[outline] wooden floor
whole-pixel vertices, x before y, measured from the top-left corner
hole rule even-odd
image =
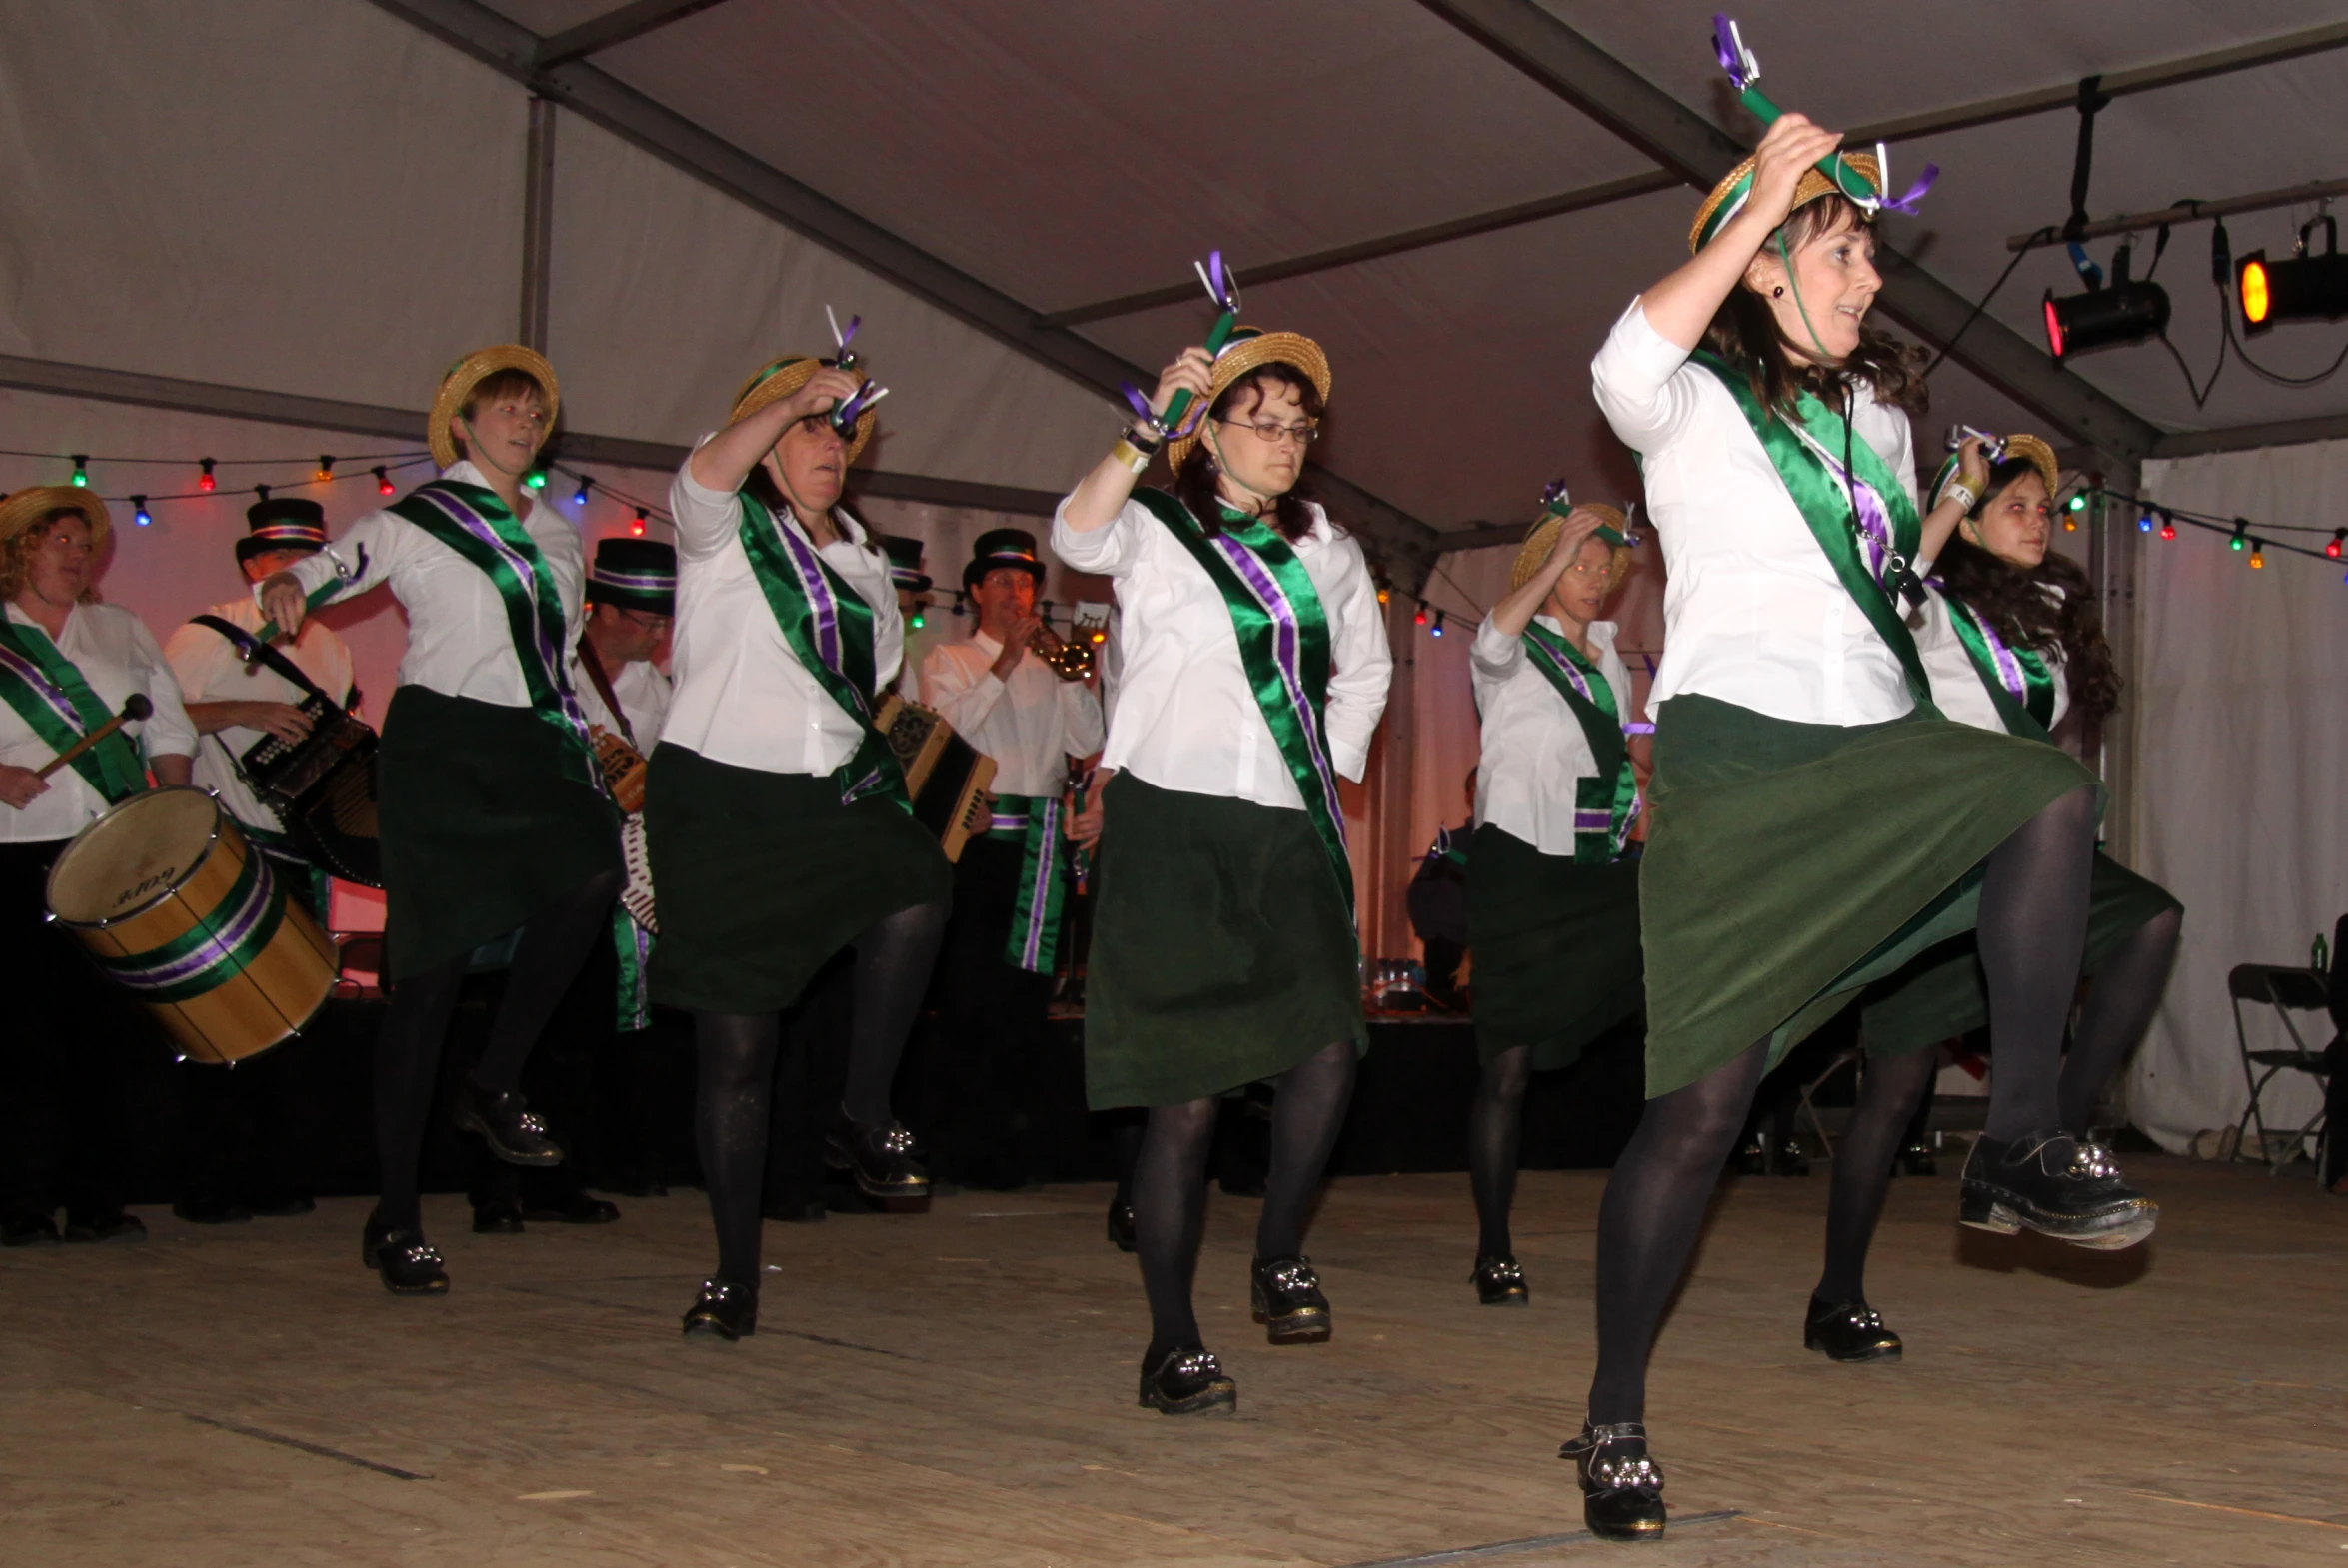
[[[2117,1258],[1959,1232],[1951,1178],[1896,1182],[1870,1292],[1910,1346],[1904,1364],[1836,1367],[1800,1349],[1799,1316],[1814,1270],[1825,1177],[1731,1182],[1656,1360],[1650,1415],[1676,1521],[1661,1546],[1619,1548],[1578,1536],[1578,1501],[1554,1447],[1576,1428],[1589,1365],[1592,1226],[1602,1173],[1528,1174],[1516,1234],[1536,1298],[1528,1311],[1478,1309],[1464,1280],[1474,1239],[1462,1177],[1350,1178],[1333,1186],[1311,1240],[1338,1322],[1331,1345],[1270,1350],[1245,1317],[1245,1267],[1255,1204],[1217,1195],[1198,1286],[1202,1321],[1242,1392],[1235,1420],[1169,1420],[1133,1403],[1145,1322],[1134,1264],[1102,1239],[1103,1188],[949,1196],[928,1216],[861,1216],[769,1230],[764,1329],[738,1347],[681,1339],[675,1326],[710,1252],[699,1194],[628,1203],[618,1226],[474,1238],[457,1198],[427,1200],[457,1288],[443,1300],[392,1299],[357,1260],[361,1203],[337,1200],[312,1217],[205,1230],[148,1210],[149,1242],[0,1252],[0,1563],[27,1565],[1180,1564],[1543,1563],[1632,1555],[1647,1564],[2348,1563],[2348,1202],[2319,1198],[2308,1181],[2139,1156],[2131,1167],[2165,1205],[2157,1240]]]

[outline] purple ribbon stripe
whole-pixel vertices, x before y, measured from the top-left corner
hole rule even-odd
[[[64,692],[54,686],[37,666],[25,660],[10,649],[0,645],[0,666],[24,681],[76,735],[83,733],[85,723]]]
[[[207,937],[198,947],[172,962],[141,970],[111,969],[114,978],[133,990],[157,990],[175,987],[232,958],[270,910],[275,893],[275,881],[265,857],[254,850],[257,872],[246,900],[217,927],[208,926]]]
[[[780,517],[774,517],[773,522],[784,543],[796,573],[814,611],[816,639],[819,656],[834,675],[841,674],[842,653],[837,604],[824,577],[819,560],[811,545]]]
[[[1025,935],[1022,947],[1022,967],[1034,972],[1041,959],[1041,946],[1047,931],[1050,893],[1059,862],[1054,851],[1060,829],[1061,804],[1056,796],[1043,801],[1043,851],[1037,854],[1035,876],[1025,892],[1026,910]]]
[[[1274,630],[1274,658],[1291,705],[1298,718],[1316,776],[1324,794],[1325,806],[1342,843],[1345,835],[1345,820],[1333,774],[1321,737],[1319,720],[1307,698],[1300,669],[1300,637],[1294,609],[1272,575],[1246,545],[1220,532],[1212,540],[1271,618]]]
[[[491,549],[516,572],[527,592],[532,607],[533,645],[547,681],[557,696],[564,718],[584,745],[590,726],[571,689],[558,633],[550,633],[544,617],[536,612],[540,604],[538,572],[532,561],[503,538],[494,524],[455,493],[429,485],[415,493],[437,507]]]

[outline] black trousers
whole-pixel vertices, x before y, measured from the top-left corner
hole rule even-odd
[[[956,866],[954,909],[938,967],[953,1091],[946,1133],[949,1162],[964,1181],[980,1186],[1015,1186],[1036,1173],[1040,1155],[1034,1118],[1039,1075],[1046,1056],[1045,1029],[1055,976],[1029,972],[1006,960],[1025,848],[1019,839],[988,837],[970,840]]]
[[[162,1033],[126,993],[103,977],[68,930],[46,922],[45,884],[50,865],[70,840],[0,843],[0,1209],[12,1214],[50,1214],[63,1206],[74,1219],[108,1215],[126,1196],[119,1130],[132,1120],[125,1108],[158,1090],[171,1054]]]

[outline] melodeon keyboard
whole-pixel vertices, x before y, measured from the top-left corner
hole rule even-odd
[[[372,729],[322,695],[313,692],[296,705],[311,722],[309,734],[294,744],[268,733],[243,754],[239,765],[258,795],[276,811],[288,832],[307,855],[337,877],[381,887],[380,833],[375,786],[377,736]]]
[[[957,861],[970,836],[986,831],[989,821],[990,788],[996,770],[996,762],[978,753],[936,712],[892,696],[884,701],[875,722],[903,770],[915,817],[938,837],[949,861]]]
[[[598,726],[590,725],[590,737],[606,786],[615,802],[624,813],[634,814],[642,810],[647,773],[647,760],[623,738]]]

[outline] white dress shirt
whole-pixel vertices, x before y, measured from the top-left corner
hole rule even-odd
[[[105,604],[77,604],[70,610],[61,636],[54,640],[61,655],[76,666],[95,696],[116,714],[132,693],[143,693],[154,706],[149,720],[125,724],[122,733],[135,739],[145,757],[195,756],[197,739],[185,713],[180,689],[164,654],[142,622],[129,610]],[[48,776],[47,790],[20,810],[0,802],[0,842],[40,842],[69,838],[111,807],[72,764]],[[0,701],[0,763],[35,771],[51,762],[57,755],[12,705]],[[39,630],[39,625],[12,602],[5,607],[10,623]]]
[[[584,668],[581,656],[574,650],[572,682],[583,712],[589,723],[628,740],[639,753],[648,757],[657,743],[673,696],[670,682],[651,661],[629,661],[616,673],[605,671],[623,713],[617,717],[626,724],[616,723]]]
[[[1855,727],[1899,718],[1913,707],[1898,661],[1842,585],[1734,398],[1718,379],[1654,330],[1635,300],[1613,328],[1592,365],[1595,398],[1617,435],[1641,456],[1648,511],[1658,530],[1666,573],[1664,653],[1649,700],[1652,709],[1678,694],[1699,693],[1776,719]],[[1911,436],[1905,415],[1859,392],[1852,426],[1916,499]]]
[[[1068,758],[1089,756],[1103,747],[1105,730],[1100,703],[1085,683],[1062,681],[1032,649],[1024,651],[1007,682],[991,668],[1003,649],[999,641],[982,631],[968,641],[934,647],[923,664],[921,688],[927,705],[940,713],[961,737],[998,765],[992,787],[999,794],[1058,796],[1066,781]]]
[[[1581,779],[1598,775],[1598,764],[1577,715],[1525,651],[1523,638],[1501,635],[1488,615],[1478,629],[1471,650],[1471,674],[1482,730],[1474,824],[1495,826],[1546,854],[1571,858],[1575,852],[1576,786]],[[1627,723],[1634,711],[1630,677],[1615,648],[1617,625],[1594,621],[1587,629],[1594,660],[1611,690],[1619,719]],[[1543,614],[1535,623],[1562,637],[1561,623]]]
[[[847,762],[867,734],[861,722],[843,710],[802,665],[775,618],[740,539],[741,503],[737,493],[713,491],[693,479],[689,466],[680,470],[670,492],[679,552],[679,582],[672,662],[676,688],[661,738],[719,763],[782,774],[827,775]],[[903,627],[887,557],[867,541],[867,531],[842,508],[831,514],[842,536],[818,554],[872,610],[876,687],[886,687],[898,674],[903,652]],[[806,540],[806,533],[786,508],[777,521]]]
[[[514,708],[533,707],[504,602],[487,573],[418,526],[389,511],[378,511],[356,522],[329,547],[290,569],[306,595],[335,578],[339,566],[353,574],[350,584],[335,597],[338,603],[387,584],[408,615],[408,642],[398,672],[398,684],[424,686],[443,695]],[[576,643],[582,616],[585,557],[578,530],[552,506],[537,502],[525,491],[522,526],[548,564],[565,621],[565,648]],[[483,475],[468,461],[459,461],[441,477],[486,488]]]
[[[1066,525],[1064,500],[1054,520],[1052,550],[1071,570],[1113,576],[1121,615],[1119,688],[1103,766],[1136,774],[1158,787],[1230,797],[1287,809],[1304,809],[1299,789],[1251,693],[1230,615],[1215,582],[1181,542],[1138,501],[1129,501],[1110,525],[1084,534]],[[1357,542],[1333,530],[1319,506],[1312,505],[1313,529],[1290,546],[1318,593],[1328,624],[1332,664],[1323,723],[1329,760],[1340,776],[1361,779],[1372,737],[1387,699],[1392,664],[1375,587]]]
[[[1935,705],[1948,720],[2003,734],[2005,727],[1978,668],[1956,632],[1942,591],[1928,585],[1926,605],[1908,616],[1907,623],[1915,636],[1921,661],[1929,679]],[[2070,705],[2067,676],[2060,647],[2038,651],[2046,664],[2053,683],[2053,705],[2049,731],[2061,722]],[[2048,583],[2045,591],[2059,599],[2061,589]]]
[[[191,623],[177,630],[163,648],[187,703],[255,701],[299,705],[308,695],[260,660],[247,666],[236,646],[214,630]],[[274,833],[284,830],[279,816],[254,790],[236,762],[265,736],[264,731],[244,726],[232,726],[200,737],[192,774],[195,784],[216,791],[222,805],[240,822]],[[292,646],[276,648],[330,697],[344,703],[353,685],[353,662],[347,646],[333,630],[317,620],[306,620]],[[255,634],[266,619],[250,598],[241,598],[205,612]]]

